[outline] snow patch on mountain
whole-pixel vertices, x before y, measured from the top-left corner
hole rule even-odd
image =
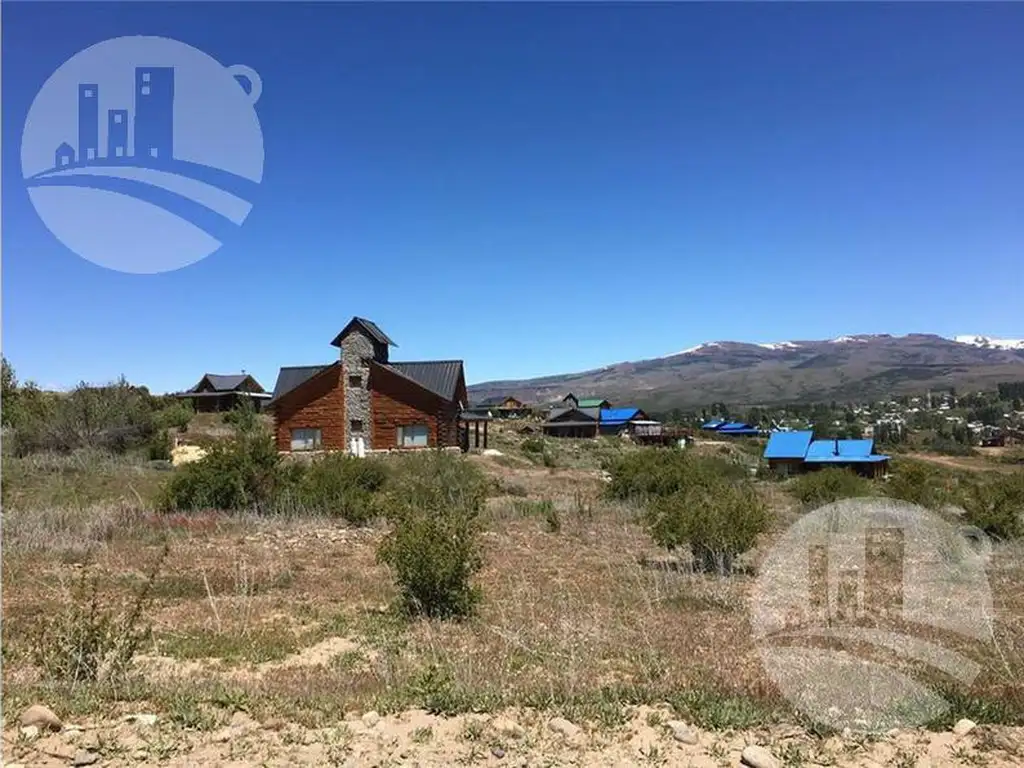
[[[666,356],[667,357],[690,354],[709,348],[721,346],[720,342],[706,342]]]
[[[868,339],[861,337],[844,335],[834,339],[830,340],[830,343],[845,343],[858,342],[865,343]]]
[[[766,343],[758,343],[757,346],[770,350],[791,349],[799,348],[801,346],[795,342],[787,341],[782,342]]]
[[[990,349],[1019,350],[1024,350],[1024,339],[1000,339],[979,335],[958,335],[953,338],[954,342]]]

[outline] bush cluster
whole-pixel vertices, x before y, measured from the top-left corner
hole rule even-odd
[[[871,495],[872,489],[870,482],[847,469],[837,468],[825,468],[800,476],[794,480],[789,491],[807,507],[819,507],[846,498],[860,497]]]
[[[403,461],[387,494],[386,513],[392,528],[378,549],[378,560],[392,568],[399,588],[401,607],[406,613],[434,618],[459,618],[470,614],[480,598],[479,590],[472,582],[473,576],[482,565],[479,541],[480,515],[486,499],[487,483],[479,469],[460,458],[438,452],[411,456]]]
[[[187,403],[168,397],[153,396],[147,388],[131,385],[123,377],[102,387],[81,383],[69,392],[45,392],[32,383],[20,384],[7,360],[3,360],[2,425],[11,430],[4,442],[18,457],[43,452],[69,453],[82,448],[99,449],[117,453],[139,450],[158,451],[160,430],[185,427],[192,415]]]
[[[644,519],[649,532],[656,543],[670,550],[690,545],[696,567],[724,574],[731,571],[734,558],[749,549],[768,525],[768,512],[749,479],[749,474],[743,466],[719,457],[702,457],[682,452],[648,449],[625,456],[610,465],[611,481],[606,492],[615,499],[637,499],[646,501]]]
[[[720,457],[701,457],[674,450],[644,449],[627,455],[609,463],[608,470],[612,478],[605,491],[611,498],[622,500],[666,496],[705,482],[710,478],[720,478],[739,480],[748,477],[747,470],[741,465]]]

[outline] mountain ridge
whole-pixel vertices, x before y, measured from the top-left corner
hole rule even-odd
[[[897,336],[889,334],[854,334],[826,340],[795,340],[775,342],[712,341],[659,357],[617,363],[585,371],[524,379],[481,382],[468,387],[472,400],[510,394],[529,403],[542,403],[557,400],[570,390],[579,396],[601,396],[617,401],[629,400],[649,409],[706,405],[718,401],[745,405],[783,403],[797,401],[871,399],[941,387],[992,388],[999,382],[1024,379],[1024,339],[1004,339],[981,335],[964,335],[948,338],[935,334],[915,333]]]

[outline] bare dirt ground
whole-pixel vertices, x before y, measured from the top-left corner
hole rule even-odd
[[[643,565],[664,558],[637,523],[635,507],[601,500],[602,472],[583,458],[594,446],[572,447],[552,468],[522,455],[472,457],[496,480],[483,535],[485,566],[477,578],[485,596],[477,618],[462,623],[399,620],[387,609],[396,594],[388,571],[374,556],[381,528],[353,529],[330,519],[296,520],[199,515],[164,522],[123,509],[108,527],[72,519],[42,521],[32,548],[5,545],[3,568],[4,765],[38,766],[97,765],[249,766],[254,765],[435,766],[463,765],[575,766],[737,766],[744,754],[754,766],[1015,766],[1024,764],[1024,728],[1013,727],[1002,703],[1018,698],[1024,678],[1024,559],[1020,547],[999,546],[990,568],[997,643],[972,651],[984,670],[957,702],[957,713],[934,730],[906,729],[872,738],[818,731],[792,713],[764,673],[750,631],[747,607],[752,576],[721,578]],[[95,573],[102,605],[124,606],[159,553],[166,532],[171,550],[153,588],[152,636],[139,651],[134,679],[115,690],[96,683],[47,683],[35,659],[39,621],[65,611],[82,573]],[[31,704],[46,704],[64,723],[57,733],[23,727],[19,717]],[[796,516],[795,504],[774,485],[764,485],[780,527]],[[554,531],[543,502],[551,501],[560,523]],[[982,723],[974,727],[951,728],[963,716]]]
[[[1021,471],[1011,465],[997,463],[990,459],[997,458],[1000,454],[988,452],[1000,449],[978,449],[986,452],[978,456],[951,456],[918,452],[905,454],[907,457],[939,465],[950,469],[976,472],[995,471],[1008,472]]]

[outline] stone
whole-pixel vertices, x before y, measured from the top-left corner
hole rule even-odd
[[[491,723],[491,727],[499,734],[507,736],[511,736],[517,738],[522,738],[525,734],[525,730],[518,722],[506,717],[497,717]]]
[[[690,745],[695,745],[699,743],[699,739],[697,731],[685,722],[676,720],[666,722],[666,726],[671,730],[673,738],[678,742]]]
[[[131,714],[124,717],[125,722],[133,723],[144,726],[152,726],[156,724],[158,720],[158,716],[154,714],[144,713],[138,714]]]
[[[287,722],[284,718],[278,717],[270,717],[263,723],[263,727],[268,730],[279,731],[287,727]]]
[[[39,735],[39,727],[35,725],[31,725],[29,726],[24,726],[20,728],[20,732],[21,736],[27,739],[32,740],[36,739]]]
[[[491,752],[493,756],[501,760],[506,754],[504,749],[496,746],[492,748]]]
[[[82,749],[75,753],[74,757],[72,759],[72,766],[86,766],[94,764],[100,759],[100,755],[94,752]]]
[[[750,745],[743,749],[741,756],[741,764],[752,768],[778,768],[778,764],[770,751],[763,747],[755,745]]]
[[[978,725],[975,722],[966,718],[961,719],[953,726],[952,731],[954,735],[961,737],[966,735]]]
[[[380,722],[380,715],[375,711],[369,711],[362,716],[361,720],[365,727],[372,729]]]
[[[566,719],[560,717],[556,717],[548,721],[548,728],[553,731],[563,736],[568,739],[575,739],[581,734],[581,730],[578,726]]]
[[[46,730],[59,731],[62,727],[62,722],[50,709],[40,704],[36,704],[29,707],[21,716],[20,723],[23,726],[36,726],[41,730]]]

